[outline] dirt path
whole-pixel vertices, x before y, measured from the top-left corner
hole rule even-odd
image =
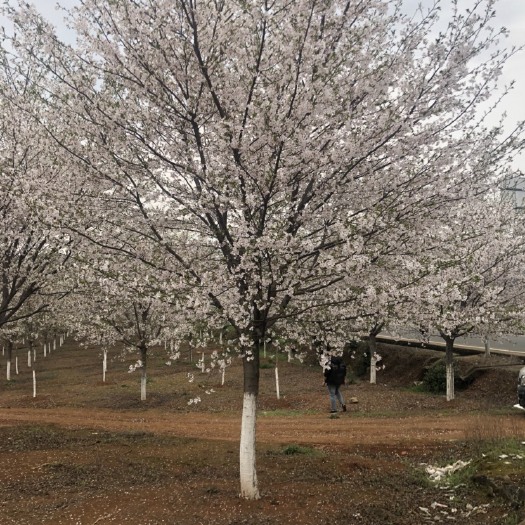
[[[357,416],[347,413],[336,419],[331,419],[325,414],[282,417],[261,415],[258,419],[258,441],[266,443],[304,443],[341,446],[360,444],[401,444],[409,442],[413,445],[462,439],[469,433],[509,428],[521,431],[525,436],[525,419],[516,416],[476,415],[415,416],[403,418],[376,418]],[[6,408],[0,410],[0,426],[35,423],[55,424],[67,428],[89,428],[111,431],[140,431],[180,436],[231,441],[238,441],[240,429],[240,416],[229,413],[216,414],[192,413],[169,413],[153,410],[143,413],[123,411],[79,409],[62,408],[58,409]]]

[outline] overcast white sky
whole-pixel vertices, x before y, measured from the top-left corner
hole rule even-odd
[[[510,59],[504,70],[502,83],[507,84],[514,80],[516,81],[515,88],[506,99],[502,107],[508,114],[509,127],[513,126],[518,120],[525,120],[525,50],[519,52]],[[505,27],[510,30],[510,36],[507,41],[509,46],[513,45],[520,47],[525,45],[525,0],[498,0],[496,4],[496,16],[493,24],[498,27]],[[56,26],[63,38],[71,38],[61,21],[61,13],[56,10],[57,0],[36,0],[32,0],[38,9]],[[405,0],[406,12],[411,13],[415,12],[419,3],[424,7],[430,7],[435,0]],[[450,10],[451,0],[441,0],[442,8],[442,16],[445,20]],[[80,0],[58,0],[63,7],[71,7],[78,4]],[[474,0],[458,0],[460,8],[466,8],[473,4]],[[525,171],[525,155],[519,163],[523,171]]]

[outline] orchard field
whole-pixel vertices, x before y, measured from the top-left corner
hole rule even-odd
[[[257,438],[257,460],[262,499],[251,502],[238,497],[238,447],[242,399],[242,364],[239,358],[226,371],[224,386],[218,373],[201,373],[196,364],[202,353],[182,353],[181,359],[167,366],[164,348],[155,349],[149,361],[147,401],[140,402],[139,374],[127,372],[135,357],[110,350],[106,380],[102,382],[102,357],[98,347],[82,347],[70,340],[44,358],[40,350],[36,360],[37,396],[33,397],[32,374],[25,361],[24,351],[19,351],[19,372],[8,382],[2,378],[0,394],[0,521],[2,525],[115,524],[231,525],[252,524],[406,525],[436,523],[515,525],[524,519],[525,479],[525,415],[512,409],[519,361],[493,357],[488,368],[448,403],[443,396],[420,391],[413,385],[436,352],[383,346],[381,350],[386,368],[379,373],[376,386],[359,377],[344,389],[350,410],[331,418],[320,367],[279,358],[280,400],[276,398],[274,359],[269,353],[262,361]],[[431,482],[425,467],[444,467],[459,460],[472,462],[445,481]],[[462,357],[461,369],[487,363],[476,357]]]

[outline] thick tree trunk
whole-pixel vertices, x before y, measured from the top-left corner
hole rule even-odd
[[[447,401],[451,401],[455,398],[454,387],[454,378],[453,355],[454,339],[450,338],[446,338],[446,360],[445,358],[446,366],[446,397]]]
[[[241,425],[240,448],[240,481],[241,497],[252,500],[260,499],[256,470],[256,418],[257,402],[259,386],[259,347],[254,348],[254,356],[250,355],[248,359],[245,355],[243,362],[244,382],[243,405]]]

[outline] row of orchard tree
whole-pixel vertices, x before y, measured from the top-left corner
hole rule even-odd
[[[2,220],[0,323],[4,335],[44,310],[52,321],[105,344],[120,339],[137,348],[145,374],[148,347],[162,340],[179,341],[201,323],[215,335],[227,325],[235,337],[229,341],[243,360],[244,384],[240,450],[240,480],[242,497],[259,498],[255,461],[256,423],[260,351],[268,340],[339,350],[351,338],[369,336],[372,342],[382,329],[412,326],[427,333],[438,332],[446,341],[450,370],[454,339],[465,334],[507,333],[521,330],[523,293],[523,218],[500,192],[516,175],[511,164],[523,146],[523,124],[508,132],[498,116],[498,101],[490,98],[510,51],[498,46],[506,31],[491,27],[493,0],[475,0],[473,9],[462,12],[455,2],[450,20],[439,20],[439,4],[405,17],[401,0],[246,0],[175,0],[170,2],[86,0],[66,15],[76,35],[75,43],[61,42],[51,25],[25,3],[3,9],[15,29],[3,35],[1,71],[1,204]]]

